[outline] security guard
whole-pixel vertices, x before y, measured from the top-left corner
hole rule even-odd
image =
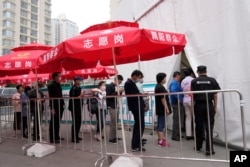
[[[196,132],[196,148],[198,152],[200,152],[202,147],[203,139],[203,134],[204,126],[205,124],[206,140],[206,155],[216,154],[215,153],[213,147],[213,135],[214,121],[214,117],[216,112],[217,102],[217,93],[209,93],[206,97],[206,93],[202,93],[200,94],[195,94],[193,95],[194,103],[194,108],[195,118],[196,128],[195,126]],[[197,68],[197,72],[199,76],[191,82],[191,90],[194,91],[219,90],[221,88],[215,79],[207,76],[207,70],[206,66],[198,66]],[[210,150],[210,146],[209,135],[211,138],[211,146],[212,150]],[[210,123],[210,135],[209,132],[209,128],[208,123]],[[207,101],[208,103],[208,109],[207,106]],[[208,114],[209,112],[209,116],[208,118]]]

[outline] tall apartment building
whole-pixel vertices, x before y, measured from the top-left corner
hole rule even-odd
[[[9,52],[11,48],[22,45],[31,43],[35,41],[44,44],[51,45],[51,0],[0,0],[0,42],[0,56]]]
[[[78,27],[76,23],[70,20],[68,20],[64,14],[62,14],[57,17],[58,18],[52,19],[52,45],[56,45],[61,42],[71,37],[73,37],[79,34],[78,29]]]

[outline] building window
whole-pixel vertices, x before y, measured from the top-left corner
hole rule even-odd
[[[36,29],[37,27],[37,23],[33,22],[31,22],[31,28]]]
[[[3,30],[3,36],[6,37],[12,37],[10,38],[14,37],[14,31],[8,30]]]
[[[33,20],[37,21],[38,20],[38,16],[33,14],[31,14],[31,20]]]
[[[28,3],[23,1],[21,1],[21,7],[25,9],[28,9]]]
[[[21,26],[20,29],[20,33],[27,34],[28,30],[26,27]]]
[[[45,23],[50,24],[51,23],[51,19],[49,18],[45,18]]]
[[[3,23],[3,27],[15,28],[13,27],[15,27],[15,23],[11,21],[7,20],[4,20]]]
[[[31,11],[34,13],[38,13],[38,8],[37,7],[31,6]]]
[[[51,5],[47,3],[45,3],[45,9],[50,11],[50,9]]]
[[[2,49],[2,53],[3,55],[6,54],[10,53],[11,50],[9,49]]]
[[[21,25],[29,26],[28,25],[28,20],[23,18],[21,18]]]
[[[51,34],[45,33],[45,40],[46,40],[50,41],[51,39]]]
[[[26,43],[28,38],[26,38],[28,37],[24,35],[20,35],[20,41]]]
[[[37,37],[37,31],[33,30],[32,29],[30,35],[34,37]]]
[[[15,14],[9,11],[4,11],[3,15],[5,15],[3,16],[11,19],[14,19],[15,18]]]
[[[51,17],[51,11],[47,10],[45,10],[45,16],[50,17]]]
[[[21,10],[21,16],[26,17],[27,19],[28,15],[28,12],[22,9]]]
[[[13,10],[15,10],[15,5],[13,3],[6,1],[8,2],[4,2],[3,5],[3,7],[6,8]]]
[[[31,0],[31,4],[36,5],[38,5],[38,0]]]
[[[47,45],[51,45],[51,42],[50,41],[46,41],[45,39],[45,44]]]
[[[3,46],[12,47],[14,47],[14,40],[7,39],[3,39]]]
[[[51,31],[51,27],[46,25],[45,26],[45,31],[50,32]]]
[[[30,38],[30,42],[32,43],[33,42],[37,42],[37,38]]]

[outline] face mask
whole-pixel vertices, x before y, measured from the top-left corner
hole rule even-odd
[[[106,86],[101,86],[100,90],[103,91],[107,90],[106,89]]]

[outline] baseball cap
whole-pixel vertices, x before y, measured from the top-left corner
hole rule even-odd
[[[201,72],[199,73],[203,72],[207,72],[207,67],[202,65],[197,67],[197,72]]]
[[[79,76],[75,76],[74,79],[74,81],[79,80],[83,80],[83,78]]]

